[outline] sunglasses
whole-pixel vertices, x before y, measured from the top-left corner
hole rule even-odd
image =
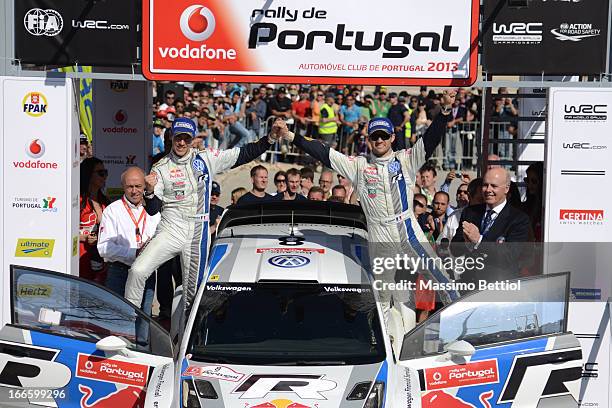
[[[374,142],[378,141],[380,139],[386,141],[390,139],[392,135],[382,132],[377,132],[369,136],[369,139]]]
[[[103,170],[99,170],[95,171],[96,174],[101,177],[107,177],[108,175],[108,170],[106,169],[101,169]]]
[[[274,181],[275,183],[276,184],[281,183],[285,183],[286,181],[286,179],[278,179]]]
[[[425,208],[426,206],[422,203],[416,200],[413,201],[413,206],[421,208]]]

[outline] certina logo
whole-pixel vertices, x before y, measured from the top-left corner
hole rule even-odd
[[[281,255],[270,258],[268,261],[271,265],[282,268],[296,268],[304,266],[310,263],[310,259],[303,256],[297,255]]]
[[[557,40],[564,41],[570,41],[577,42],[587,38],[599,36],[601,33],[601,29],[595,28],[594,29],[593,24],[563,23],[557,28],[550,31],[555,36]]]
[[[130,26],[127,24],[109,24],[107,20],[82,20],[84,21],[76,20],[72,20],[72,27],[75,28],[85,29],[104,30],[129,30]]]
[[[603,145],[591,145],[590,143],[586,143],[575,142],[571,143],[563,143],[562,145],[564,149],[585,150],[602,150],[607,149],[607,146]]]
[[[55,36],[61,32],[63,27],[63,20],[60,14],[56,11],[52,9],[48,9],[44,10],[39,8],[34,8],[27,12],[24,17],[24,27],[31,35],[38,36]]]
[[[42,140],[38,139],[35,139],[27,145],[25,150],[27,155],[32,158],[39,158],[43,156],[45,152],[45,145]]]
[[[538,44],[542,42],[543,24],[534,22],[527,23],[522,22],[503,24],[493,23],[493,42],[496,44]]]
[[[30,92],[25,95],[22,101],[23,108],[23,112],[32,117],[40,117],[47,113],[47,109],[48,105],[45,95],[39,92]]]
[[[587,121],[592,122],[607,121],[607,104],[591,104],[569,105],[565,104],[564,107],[564,119],[568,121]]]
[[[604,215],[604,210],[596,209],[598,210],[572,209],[561,209],[559,218],[562,225],[602,225],[605,220]]]
[[[180,29],[184,36],[190,40],[199,42],[204,41],[212,35],[215,29],[216,23],[214,15],[210,9],[201,5],[193,5],[186,8],[181,15],[180,20]]]

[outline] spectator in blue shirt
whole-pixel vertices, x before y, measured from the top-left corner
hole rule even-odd
[[[153,128],[153,146],[152,155],[153,157],[158,155],[164,153],[165,150],[164,145],[164,141],[163,136],[165,127],[162,121],[158,119],[154,121]]]

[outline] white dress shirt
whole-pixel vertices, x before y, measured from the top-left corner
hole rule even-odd
[[[444,226],[443,230],[439,236],[437,243],[440,244],[442,239],[446,238],[451,242],[458,228],[459,228],[459,224],[464,207],[462,207],[453,211],[447,219],[446,223]]]
[[[136,226],[126,209],[123,203],[124,201],[132,213],[137,222],[144,210],[144,215],[139,224],[139,228],[141,235],[141,246],[149,240],[154,235],[161,216],[160,213],[153,216],[147,215],[142,204],[137,207],[131,203],[123,196],[123,200],[119,199],[107,206],[103,212],[99,230],[97,247],[100,254],[106,262],[119,262],[131,266],[135,259],[138,246],[136,234]]]

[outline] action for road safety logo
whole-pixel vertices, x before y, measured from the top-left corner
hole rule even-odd
[[[23,238],[18,238],[14,257],[42,258],[51,258],[53,254],[55,239],[45,239]]]
[[[130,386],[145,387],[147,383],[149,367],[145,365],[122,361],[108,359],[79,353],[76,368],[76,377],[92,379],[99,381],[129,385]]]
[[[439,389],[461,387],[493,383],[497,383],[499,379],[497,360],[492,359],[482,361],[472,362],[462,365],[455,365],[432,368],[425,370],[425,385],[427,390],[435,390]]]

